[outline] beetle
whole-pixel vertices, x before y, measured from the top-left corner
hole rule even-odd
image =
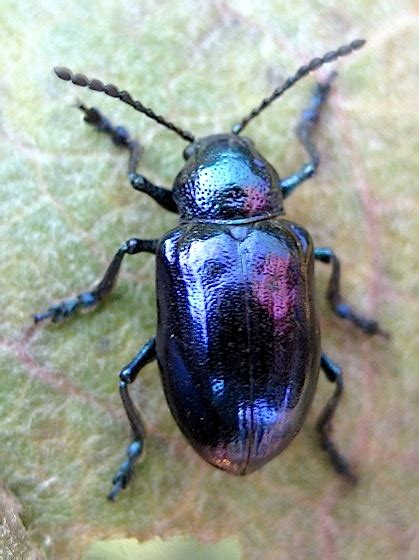
[[[368,334],[387,336],[376,321],[358,314],[340,295],[340,262],[331,248],[315,248],[309,234],[303,227],[284,218],[283,201],[302,183],[314,175],[319,165],[319,157],[312,136],[329,93],[335,72],[316,85],[297,127],[297,135],[310,159],[294,174],[281,179],[274,168],[257,150],[251,139],[240,135],[245,126],[298,81],[323,65],[362,47],[366,41],[356,40],[309,62],[288,79],[228,132],[199,138],[175,125],[116,87],[60,67],[53,69],[59,78],[118,99],[171,130],[189,143],[183,153],[185,164],[176,177],[171,190],[155,185],[137,171],[141,148],[124,127],[116,126],[98,110],[79,103],[85,121],[129,152],[128,177],[133,188],[150,196],[166,210],[179,214],[180,224],[159,239],[129,239],[118,249],[102,279],[93,289],[63,301],[34,316],[37,323],[46,319],[56,322],[69,316],[79,309],[89,309],[103,301],[113,288],[124,256],[145,252],[156,254],[157,332],[120,372],[119,391],[133,434],[126,458],[117,471],[109,497],[112,501],[129,482],[136,461],[143,454],[145,430],[140,412],[133,403],[128,389],[146,364],[157,359],[166,398],[176,423],[194,449],[210,464],[235,475],[243,475],[254,471],[279,454],[299,432],[312,402],[321,368],[336,388],[320,416],[317,425],[321,444],[337,472],[354,483],[357,476],[332,439],[332,420],[344,388],[342,369],[321,350],[318,317],[315,301],[314,260],[330,264],[332,268],[326,296],[333,312]]]

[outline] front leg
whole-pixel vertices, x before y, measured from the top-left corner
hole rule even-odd
[[[134,189],[145,193],[155,200],[159,205],[173,213],[177,213],[177,207],[173,198],[172,191],[163,187],[157,186],[152,183],[142,175],[136,172],[141,154],[141,148],[139,142],[133,139],[125,127],[121,126],[114,126],[107,117],[94,107],[88,108],[82,104],[77,105],[85,114],[84,120],[99,131],[109,135],[115,145],[128,149],[129,153],[128,174],[129,181]]]
[[[296,130],[296,135],[311,159],[296,172],[290,176],[285,178],[280,181],[280,186],[284,198],[290,195],[300,184],[314,175],[319,165],[320,158],[312,139],[312,135],[320,117],[321,111],[325,104],[331,88],[331,83],[336,75],[333,71],[329,76],[325,83],[318,83],[315,87],[312,94],[309,105],[302,113],[301,118]]]
[[[79,309],[85,309],[90,308],[101,302],[112,290],[115,285],[122,261],[126,254],[132,255],[141,252],[147,252],[155,254],[158,242],[158,240],[143,240],[135,238],[131,238],[122,244],[114,256],[101,281],[91,291],[87,291],[80,294],[73,298],[66,299],[59,303],[51,306],[45,312],[34,315],[35,324],[46,319],[51,319],[52,322],[57,322],[69,316]]]
[[[355,312],[349,304],[345,302],[340,293],[340,264],[339,260],[331,248],[314,248],[314,256],[316,260],[332,265],[332,270],[326,294],[326,297],[334,313],[339,317],[352,322],[361,330],[369,335],[379,334],[387,338],[389,337],[388,333],[381,330],[377,321],[366,317]]]

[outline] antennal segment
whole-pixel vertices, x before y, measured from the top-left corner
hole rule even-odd
[[[156,114],[152,109],[145,107],[139,100],[134,100],[129,92],[119,90],[115,85],[111,84],[104,85],[99,79],[88,79],[84,74],[75,74],[67,68],[61,67],[54,67],[54,71],[58,78],[65,81],[70,81],[75,85],[82,87],[87,87],[93,91],[102,92],[111,97],[116,98],[129,105],[138,111],[144,114],[158,123],[173,131],[185,140],[192,143],[195,139],[193,134],[178,127],[161,116]]]
[[[322,58],[314,58],[306,65],[300,67],[297,71],[294,76],[288,78],[283,85],[275,89],[271,95],[263,100],[258,107],[254,108],[251,112],[232,128],[232,132],[235,134],[239,134],[251,120],[257,116],[267,107],[287,90],[292,87],[295,83],[313,71],[316,70],[325,64],[333,61],[340,57],[345,56],[356,50],[360,49],[367,42],[364,40],[353,40],[350,44],[339,47],[337,50],[328,52]]]

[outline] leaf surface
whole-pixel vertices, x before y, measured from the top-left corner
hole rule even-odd
[[[310,2],[269,0],[265,2],[110,0],[37,2],[3,0],[0,21],[2,41],[0,96],[0,236],[1,240],[0,307],[2,330],[0,341],[0,456],[4,483],[19,497],[28,534],[50,558],[77,559],[97,539],[135,538],[140,541],[182,535],[207,544],[236,538],[248,559],[414,558],[418,547],[418,466],[417,443],[418,285],[418,147],[417,92],[418,13],[413,0],[385,1]],[[314,422],[333,389],[323,378],[305,428],[283,455],[249,477],[232,478],[203,463],[186,444],[167,410],[155,363],[146,367],[134,392],[148,426],[147,453],[132,482],[114,505],[105,501],[111,479],[130,436],[117,391],[117,373],[156,330],[153,256],[127,257],[116,289],[103,308],[56,325],[31,327],[31,315],[72,294],[85,290],[100,277],[119,244],[129,237],[157,238],[175,225],[177,219],[131,189],[126,178],[127,155],[85,124],[73,105],[77,98],[104,111],[116,124],[125,124],[145,147],[140,169],[150,180],[169,187],[182,164],[183,140],[114,100],[58,81],[50,69],[59,64],[130,90],[135,97],[198,136],[227,130],[304,62],[361,36],[369,40],[365,49],[337,63],[339,76],[316,138],[322,158],[319,174],[286,200],[287,217],[307,227],[318,246],[332,246],[342,261],[342,292],[358,309],[377,317],[392,336],[390,343],[365,336],[333,316],[322,298],[330,270],[319,264],[317,278],[324,348],[345,370],[346,392],[335,421],[335,439],[358,470],[361,483],[353,490],[337,479],[317,443]],[[293,130],[316,78],[308,77],[247,127],[246,132],[283,177],[293,172],[305,159]]]

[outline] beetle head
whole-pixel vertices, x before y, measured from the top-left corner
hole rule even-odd
[[[258,153],[250,139],[232,134],[217,134],[195,140],[184,151],[185,165],[176,178],[174,184],[173,193],[182,220],[211,221],[251,221],[283,213],[282,196],[278,175],[272,166]]]
[[[294,75],[289,78],[232,128],[232,133],[213,135],[198,139],[190,132],[179,127],[136,100],[126,90],[121,90],[112,84],[106,84],[96,79],[90,79],[82,74],[75,74],[67,68],[55,67],[55,73],[59,78],[118,99],[175,133],[190,144],[184,151],[186,163],[174,182],[173,194],[182,220],[211,221],[232,221],[247,222],[265,218],[283,213],[283,197],[279,177],[271,165],[258,153],[249,139],[239,136],[248,123],[279,98],[297,82],[322,66],[359,49],[365,44],[365,40],[356,40],[333,51],[327,52],[322,58],[314,58],[306,65],[300,67]],[[136,159],[132,157],[132,162],[136,163]],[[310,155],[312,150],[308,148]]]

